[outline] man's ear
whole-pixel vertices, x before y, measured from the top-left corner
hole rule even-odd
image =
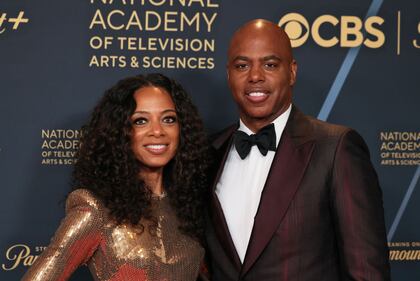
[[[292,86],[294,85],[296,81],[297,71],[298,68],[296,60],[293,59],[290,65],[290,86]]]
[[[226,65],[226,75],[228,82],[230,78],[229,73],[228,65]]]

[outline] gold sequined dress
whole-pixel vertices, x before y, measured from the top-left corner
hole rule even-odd
[[[177,281],[195,281],[204,255],[204,250],[198,242],[183,234],[178,229],[179,224],[174,211],[169,204],[169,199],[165,197],[152,199],[152,212],[158,224],[142,219],[137,227],[116,224],[102,203],[92,193],[85,189],[78,189],[70,194],[66,202],[66,215],[51,242],[47,248],[30,268],[22,280],[27,281],[44,281],[67,280],[76,268],[82,264],[87,264],[94,279],[104,281]]]

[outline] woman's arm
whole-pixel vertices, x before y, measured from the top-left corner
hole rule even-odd
[[[23,277],[22,281],[44,281],[67,280],[77,267],[82,264],[87,262],[98,246],[101,236],[102,215],[98,200],[93,197],[90,192],[84,189],[78,189],[70,194],[66,202],[66,215],[47,248],[38,258]]]

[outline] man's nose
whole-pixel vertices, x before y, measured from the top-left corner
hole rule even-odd
[[[254,83],[255,83],[259,82],[264,81],[264,73],[260,66],[253,66],[250,68],[249,75],[249,82]]]

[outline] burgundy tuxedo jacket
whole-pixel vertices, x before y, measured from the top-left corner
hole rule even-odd
[[[292,110],[279,144],[261,196],[244,262],[241,263],[234,246],[218,198],[214,191],[232,142],[232,133],[237,129],[237,125],[232,126],[220,133],[213,143],[217,160],[206,234],[212,279],[218,281],[245,280],[260,281],[305,281],[374,280],[379,281],[390,280],[390,275],[381,190],[378,183],[378,179],[370,160],[368,149],[361,137],[353,130],[345,127],[329,124],[304,115],[293,106]]]

